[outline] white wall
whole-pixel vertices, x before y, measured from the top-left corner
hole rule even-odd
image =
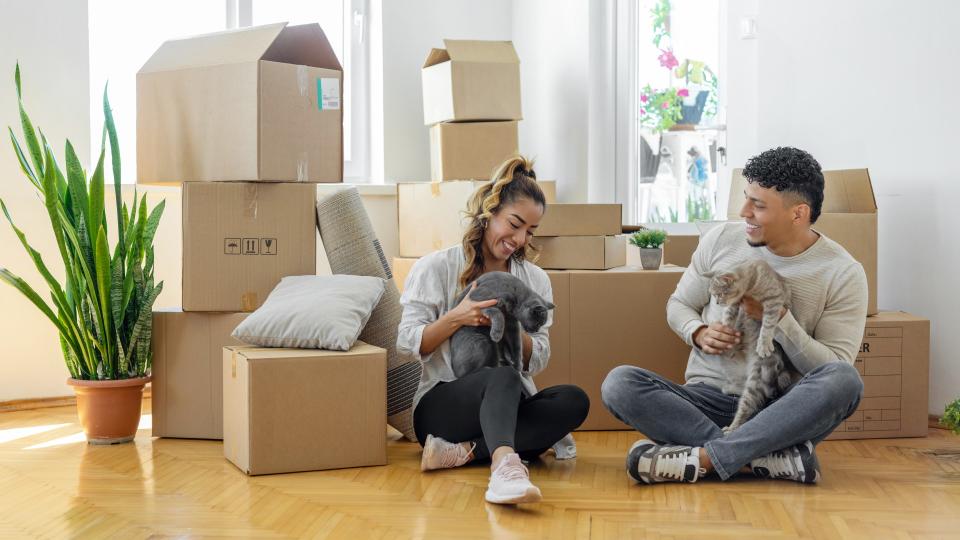
[[[951,64],[960,54],[960,41],[956,38],[955,21],[960,20],[960,3],[944,0],[908,4],[891,0],[809,0],[805,2],[732,0],[729,11],[729,147],[732,166],[741,166],[749,155],[777,145],[793,145],[810,151],[825,169],[869,167],[879,206],[879,307],[905,310],[931,319],[930,413],[942,414],[944,405],[960,395],[960,370],[953,358],[960,347],[960,316],[955,306],[960,255],[955,234],[960,185],[955,159],[960,111],[956,104],[960,73]],[[739,40],[740,17],[746,13],[757,17],[758,40]]]
[[[520,0],[513,3],[513,41],[521,61],[522,105],[524,120],[519,124],[520,150],[536,160],[538,178],[557,181],[558,199],[564,202],[586,202],[588,198],[588,153],[589,27],[589,3],[581,0]]]
[[[422,181],[430,179],[428,129],[423,123],[422,99],[420,70],[431,48],[443,48],[443,38],[503,40],[511,40],[512,0],[492,0],[481,2],[466,0],[406,0],[383,2],[381,7],[383,82],[384,164],[384,178],[388,181]]]
[[[19,60],[22,72],[25,103],[34,123],[43,130],[62,163],[65,138],[69,137],[82,161],[89,155],[89,74],[87,52],[87,1],[38,0],[29,2],[4,2],[0,16],[0,125],[12,127],[17,135],[21,133],[13,75],[15,63]],[[0,401],[30,397],[64,395],[68,393],[65,381],[68,376],[52,324],[12,287],[0,284]],[[50,254],[46,261],[52,264],[55,260],[56,246],[41,202],[36,198],[34,188],[23,175],[5,134],[0,150],[0,194],[14,218],[40,252]],[[35,284],[43,283],[6,221],[0,222],[0,264]],[[57,274],[62,275],[62,265],[51,264]]]

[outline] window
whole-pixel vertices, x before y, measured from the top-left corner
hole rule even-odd
[[[637,73],[638,117],[637,158],[638,166],[636,200],[638,221],[647,223],[684,222],[718,219],[718,161],[722,159],[724,132],[719,81],[720,39],[720,0],[641,0],[637,14]]]
[[[118,0],[91,0],[89,4],[89,36],[91,100],[91,163],[95,164],[99,154],[102,125],[102,87],[109,79],[109,94],[120,139],[124,183],[133,183],[136,179],[136,72],[165,40],[232,28],[286,21],[292,24],[319,23],[344,68],[344,180],[366,182],[370,175],[368,112],[368,24],[366,14],[367,0],[167,0],[160,2],[133,2]]]

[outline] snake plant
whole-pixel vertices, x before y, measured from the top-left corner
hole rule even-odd
[[[8,128],[13,148],[25,177],[37,192],[50,223],[64,270],[64,280],[55,277],[39,252],[32,247],[23,231],[17,227],[5,202],[0,198],[3,213],[49,290],[49,302],[23,279],[6,268],[0,268],[0,279],[14,287],[34,304],[56,327],[66,366],[74,379],[105,380],[141,377],[150,373],[151,365],[152,305],[162,289],[162,282],[155,284],[153,240],[164,208],[163,200],[149,212],[145,195],[138,200],[135,187],[131,207],[127,207],[121,196],[121,167],[117,135],[105,87],[103,98],[104,126],[98,163],[89,179],[68,139],[65,146],[65,171],[59,166],[52,149],[42,131],[35,128],[24,108],[19,63],[14,72],[24,146],[16,136],[12,128]],[[105,205],[104,159],[108,139],[109,143],[116,205],[116,244],[110,247]]]

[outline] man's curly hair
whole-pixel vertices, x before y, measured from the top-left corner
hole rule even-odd
[[[765,188],[773,188],[778,191],[794,194],[811,208],[810,219],[811,224],[815,223],[820,216],[824,195],[824,179],[820,164],[807,152],[793,147],[778,147],[764,152],[749,159],[743,171],[744,177],[751,183],[756,183]]]

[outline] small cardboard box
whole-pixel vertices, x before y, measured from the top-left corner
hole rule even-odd
[[[152,434],[157,437],[223,439],[222,364],[222,350],[225,346],[242,344],[231,336],[232,331],[247,317],[247,313],[208,313],[186,312],[176,309],[153,311],[152,350]]]
[[[690,349],[669,327],[666,320],[666,302],[674,291],[684,268],[664,266],[656,271],[645,271],[629,267],[616,268],[608,271],[569,271],[570,287],[569,298],[571,383],[580,387],[588,394],[591,403],[590,412],[579,430],[608,430],[631,429],[611,415],[604,406],[601,397],[601,385],[608,373],[616,366],[627,364],[643,367],[682,384]]]
[[[519,59],[512,43],[507,41],[444,40],[445,49],[432,49],[423,66],[422,75],[424,123],[428,125],[451,121],[474,121],[521,120],[520,80]]]
[[[877,248],[878,244],[877,221],[877,206],[868,169],[851,169],[849,170],[823,171],[825,181],[824,198],[821,215],[812,228],[839,243],[862,265],[867,275],[869,295],[868,306],[868,315],[878,314],[877,299]],[[740,220],[739,213],[743,203],[743,192],[747,182],[742,173],[742,169],[734,169],[728,208],[728,219]]]
[[[929,349],[930,321],[902,312],[881,312],[867,318],[864,336],[855,364],[863,379],[864,392],[858,409],[831,434],[827,439],[849,439],[911,437],[922,437],[928,435]]]
[[[249,312],[259,307],[283,276],[316,274],[315,185],[309,184],[228,183],[190,182],[183,185],[182,206],[183,233],[182,306],[185,311]]]
[[[469,200],[475,191],[490,181],[452,181],[448,182],[431,182],[397,183],[397,192],[399,244],[399,256],[404,257],[420,257],[434,251],[455,245],[460,243],[467,224],[463,215]],[[544,193],[548,206],[548,215],[554,206],[556,195],[556,182],[543,180],[538,182]]]
[[[413,265],[419,258],[393,257],[392,272],[393,278],[398,289],[401,294],[403,293],[405,282]]]
[[[616,236],[561,236],[536,238],[535,243],[540,246],[539,256],[534,262],[543,269],[565,269],[604,270],[626,265],[626,235],[620,235]]]
[[[622,228],[622,206],[618,204],[550,204],[547,209],[535,233],[537,237],[568,236],[612,236],[621,234]]]
[[[485,122],[439,123],[430,127],[431,180],[435,182],[453,180],[489,180],[495,168],[511,156],[517,153],[519,148],[517,122],[512,120],[503,122]]]
[[[279,23],[166,41],[137,73],[137,183],[175,183],[196,181],[342,182],[342,67],[318,24],[291,26]]]
[[[239,347],[233,346],[223,348],[224,456],[246,474],[255,475],[381,465],[386,465],[386,350],[358,341],[348,352],[317,350]]]

